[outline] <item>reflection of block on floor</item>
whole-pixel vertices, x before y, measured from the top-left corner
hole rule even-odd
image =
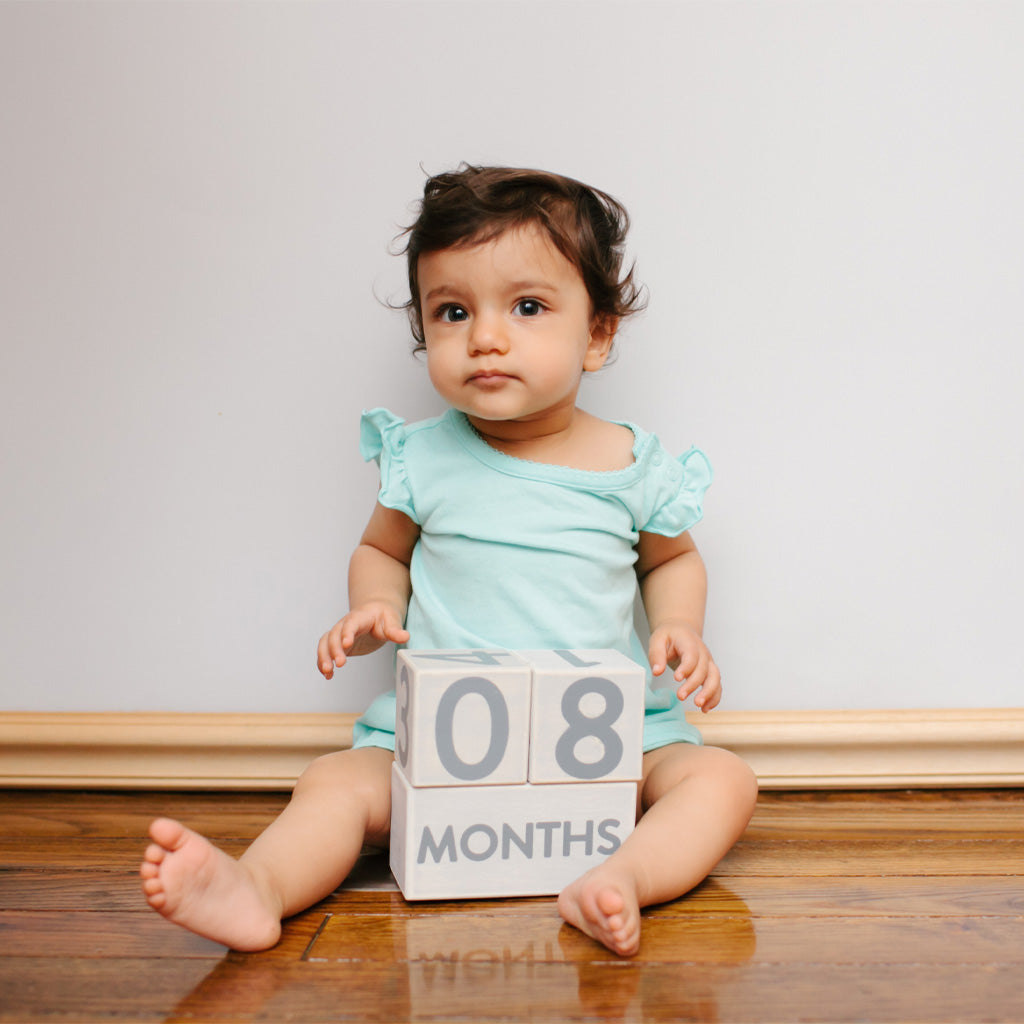
[[[472,786],[414,789],[395,765],[392,780],[391,867],[406,900],[554,894],[615,851],[632,831],[636,810],[636,783],[614,782],[503,786]]]
[[[556,914],[520,914],[510,907],[510,915],[493,910],[477,913],[461,909],[457,912],[438,914],[429,907],[422,907],[402,914],[360,913],[337,912],[327,917],[303,955],[304,961],[358,961],[366,958],[369,948],[377,955],[390,956],[397,963],[420,961],[438,963],[464,961],[474,965],[515,962],[526,963],[552,963],[566,960],[559,937],[563,922]],[[593,953],[588,941],[583,940],[576,944]]]
[[[563,922],[557,915],[535,916],[519,915],[503,916],[497,913],[473,915],[463,910],[456,914],[409,914],[402,917],[406,945],[399,955],[410,962],[440,962],[457,959],[475,966],[520,963],[553,963],[566,961],[559,939]]]

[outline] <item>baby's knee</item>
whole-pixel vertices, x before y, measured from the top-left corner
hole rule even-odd
[[[334,752],[320,757],[309,764],[297,781],[292,798],[324,792],[334,799],[342,798],[366,807],[371,816],[390,815],[391,767],[393,755],[389,752],[374,747]]]
[[[703,751],[705,756],[704,770],[712,775],[732,793],[738,802],[753,807],[758,793],[758,781],[755,773],[745,761],[734,753],[723,748],[705,747]]]
[[[728,771],[732,790],[736,795],[737,801],[752,814],[756,804],[759,788],[758,780],[755,772],[743,759],[729,751],[723,751],[729,756]]]
[[[701,779],[703,784],[715,790],[723,804],[748,820],[755,808],[758,792],[758,781],[755,773],[743,759],[731,751],[716,747],[701,747],[693,751],[693,756],[681,781]]]

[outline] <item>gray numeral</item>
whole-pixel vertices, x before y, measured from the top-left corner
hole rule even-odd
[[[624,699],[620,690],[609,679],[593,676],[577,680],[566,689],[561,702],[561,710],[568,727],[556,744],[555,757],[560,768],[573,778],[591,780],[597,779],[612,772],[620,762],[623,754],[623,743],[618,734],[611,728],[624,709]],[[576,758],[575,747],[581,738],[595,736],[603,745],[603,756],[595,763],[586,763]],[[590,693],[600,694],[606,705],[600,714],[590,717],[583,714],[581,708],[582,699]]]
[[[444,768],[452,776],[464,781],[478,781],[487,777],[499,766],[507,749],[510,730],[508,707],[500,690],[492,681],[482,677],[472,676],[459,679],[449,686],[438,703],[435,725],[435,740],[437,753]],[[491,717],[491,734],[489,746],[482,759],[474,764],[463,761],[455,748],[453,729],[455,710],[460,700],[471,693],[485,698]]]

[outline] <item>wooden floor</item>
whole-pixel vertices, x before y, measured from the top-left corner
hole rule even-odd
[[[623,963],[559,921],[551,899],[406,905],[380,862],[368,862],[355,884],[287,923],[281,945],[266,953],[242,956],[178,930],[146,908],[134,877],[147,822],[156,813],[175,814],[237,854],[284,803],[284,795],[0,792],[0,1020],[7,1021],[609,1021],[1024,1021],[1024,790],[860,794],[763,794],[749,831],[706,883],[681,901],[647,911],[640,955]]]

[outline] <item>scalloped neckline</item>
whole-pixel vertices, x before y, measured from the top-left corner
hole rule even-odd
[[[507,454],[492,446],[480,435],[464,413],[449,407],[448,414],[456,428],[457,435],[463,440],[468,450],[482,462],[502,471],[516,470],[518,475],[561,479],[572,478],[593,481],[600,480],[615,484],[637,474],[648,440],[634,423],[626,421],[610,420],[617,425],[624,426],[632,432],[634,439],[632,451],[634,461],[631,465],[613,470],[591,470],[573,467],[557,463],[549,463],[526,459]]]

